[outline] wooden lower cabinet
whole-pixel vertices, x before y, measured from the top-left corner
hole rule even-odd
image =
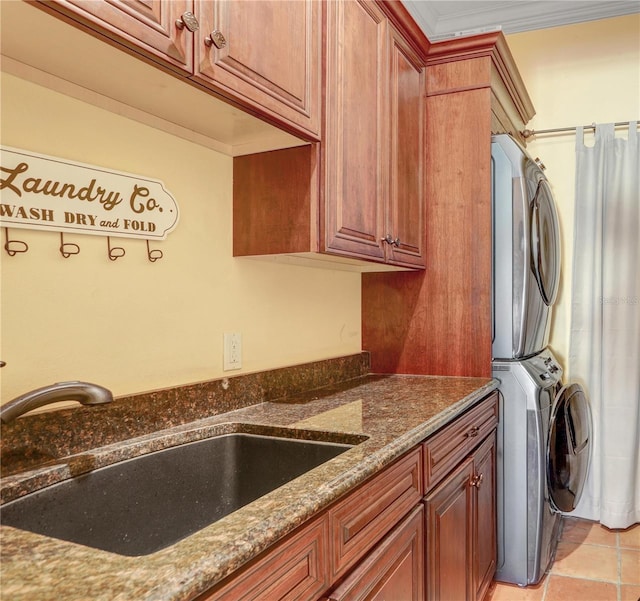
[[[472,454],[465,458],[425,499],[426,539],[426,565],[427,599],[431,601],[481,601],[493,578],[496,565],[496,518],[495,467],[496,435],[494,430]]]
[[[496,475],[496,436],[495,431],[476,452],[474,456],[475,473],[484,476],[475,486],[475,521],[473,538],[474,558],[474,577],[475,599],[479,601],[483,599],[492,581],[496,570],[497,554],[496,492],[497,488]]]
[[[424,568],[424,521],[421,500],[423,494],[422,473],[422,447],[416,447],[323,512],[221,583],[197,597],[195,601],[316,601],[333,589],[341,595],[335,599],[387,599],[391,601],[422,601]]]
[[[227,579],[199,597],[196,601],[226,600],[231,601],[261,600],[332,601],[481,601],[492,581],[496,565],[496,430],[498,416],[498,396],[493,393],[382,471],[371,478]]]
[[[424,525],[423,508],[419,505],[370,554],[361,564],[352,571],[345,581],[326,597],[326,601],[363,601],[367,600],[408,601],[422,601],[424,597]]]
[[[473,599],[471,565],[473,560],[472,549],[472,516],[473,508],[470,481],[473,476],[473,460],[467,459],[436,489],[425,500],[426,515],[427,559],[426,567],[427,575],[427,598],[431,601],[460,601]]]

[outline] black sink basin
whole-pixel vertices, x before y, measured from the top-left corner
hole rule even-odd
[[[2,505],[0,512],[2,524],[128,556],[146,555],[164,548],[205,527],[317,466],[350,449],[354,445],[238,433],[233,433],[169,448],[95,470]]]

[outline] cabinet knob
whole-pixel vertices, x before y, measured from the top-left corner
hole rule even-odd
[[[484,476],[483,474],[473,476],[470,480],[470,485],[479,489],[482,483]]]
[[[224,35],[219,30],[215,30],[207,37],[206,37],[204,41],[205,45],[210,46],[214,45],[216,48],[221,49],[225,47],[227,43]]]
[[[480,428],[477,426],[473,426],[469,431],[465,433],[465,438],[469,438],[476,437],[479,433]]]
[[[398,247],[400,246],[400,241],[399,237],[394,239],[389,233],[388,235],[381,239],[381,241],[385,242],[391,245]]]
[[[186,27],[190,32],[196,32],[199,28],[199,23],[193,12],[187,11],[182,14],[180,18],[176,20],[175,24],[177,28],[182,30]]]

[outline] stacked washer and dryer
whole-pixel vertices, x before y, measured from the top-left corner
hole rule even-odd
[[[556,298],[560,277],[560,232],[553,195],[542,169],[513,138],[503,133],[492,137],[493,230],[493,318],[492,375],[499,380],[501,395],[497,474],[498,494],[498,563],[495,579],[524,586],[539,582],[553,558],[561,528],[561,513],[574,511],[582,491],[590,459],[591,417],[587,399],[579,384],[563,385],[563,370],[548,347],[552,308]]]

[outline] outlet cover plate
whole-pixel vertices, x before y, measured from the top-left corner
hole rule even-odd
[[[241,369],[242,365],[242,338],[241,333],[223,333],[223,370],[226,371]]]

